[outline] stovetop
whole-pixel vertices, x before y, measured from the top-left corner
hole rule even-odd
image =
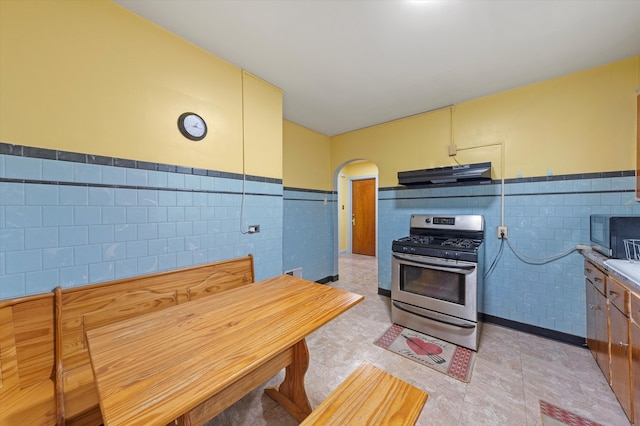
[[[463,250],[469,250],[471,251],[475,249],[481,244],[482,240],[466,238],[456,238],[440,237],[424,235],[411,235],[394,241],[398,243],[419,246],[428,246],[448,248]]]
[[[419,215],[412,215],[411,220],[410,235],[393,241],[392,252],[403,253],[477,262],[479,249],[481,250],[484,237],[484,221],[482,216],[473,215],[443,216]]]
[[[398,253],[403,253],[466,261],[477,262],[478,256],[478,251],[482,244],[482,240],[462,239],[442,239],[431,237],[417,236],[409,236],[392,241],[392,251]]]

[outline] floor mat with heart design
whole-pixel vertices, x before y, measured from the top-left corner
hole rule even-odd
[[[468,349],[404,327],[394,323],[374,344],[420,363],[463,382],[469,383],[476,353]]]

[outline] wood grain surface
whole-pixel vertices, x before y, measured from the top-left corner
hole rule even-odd
[[[182,304],[87,332],[87,340],[105,425],[166,424],[247,376],[284,351],[289,350],[311,333],[362,300],[362,296],[287,275],[283,275]]]
[[[55,384],[52,378],[54,365],[53,294],[30,296],[0,302],[0,425],[56,425],[56,416]]]
[[[189,301],[192,297],[200,298],[254,282],[253,256],[248,256],[141,276],[130,277],[113,281],[74,288],[56,288],[56,379],[58,406],[58,423],[75,424],[98,426],[102,423],[98,396],[87,350],[85,332],[90,330]]]
[[[362,425],[374,425],[387,426],[391,425],[406,426],[415,424],[428,397],[427,393],[379,369],[367,363],[361,365],[302,422],[301,426],[319,425],[323,426]]]

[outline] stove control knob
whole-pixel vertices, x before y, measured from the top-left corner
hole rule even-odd
[[[426,219],[425,217],[425,222],[427,223],[431,223],[431,219],[432,218],[428,217]]]

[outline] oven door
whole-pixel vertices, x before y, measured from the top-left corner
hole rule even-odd
[[[392,262],[392,285],[391,294],[392,300],[474,322],[477,322],[477,264],[473,262],[459,261],[448,259],[417,255],[403,254],[394,252]]]

